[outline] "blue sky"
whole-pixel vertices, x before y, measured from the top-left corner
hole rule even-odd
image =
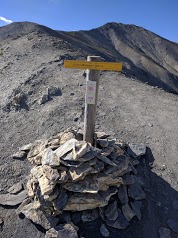
[[[178,42],[178,0],[125,0],[1,0],[0,5],[0,27],[5,25],[12,21],[16,22],[23,21],[30,21],[45,25],[53,29],[70,31],[77,30],[86,30],[98,27],[108,22],[119,22],[127,24],[134,24],[146,28],[167,39]]]

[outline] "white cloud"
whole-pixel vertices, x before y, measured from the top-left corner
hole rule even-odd
[[[0,20],[3,21],[8,24],[14,22],[11,20],[9,20],[1,16],[0,15]]]

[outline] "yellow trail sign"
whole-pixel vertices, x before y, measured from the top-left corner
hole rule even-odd
[[[107,70],[118,71],[122,71],[122,63],[112,62],[95,62],[87,61],[71,60],[65,60],[64,63],[64,67],[67,68],[72,68],[83,69],[100,70]]]

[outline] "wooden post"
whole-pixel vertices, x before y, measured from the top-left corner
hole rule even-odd
[[[91,143],[93,146],[94,138],[95,127],[96,117],[96,111],[98,95],[99,82],[100,76],[100,71],[98,70],[88,70],[87,68],[86,83],[86,87],[85,102],[85,106],[84,125],[84,141]],[[87,83],[89,83],[89,81],[93,81],[96,82],[95,99],[95,100],[94,104],[90,104],[89,105],[87,95],[88,97],[88,92]],[[87,61],[92,61],[96,62],[101,60],[102,59],[98,56],[88,56],[87,59]]]

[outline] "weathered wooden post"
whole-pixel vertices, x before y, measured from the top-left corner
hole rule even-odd
[[[85,106],[84,125],[84,140],[93,144],[94,138],[95,127],[96,117],[96,111],[98,95],[99,83],[100,75],[100,71],[98,70],[91,70],[87,69],[86,82],[86,87],[85,102]],[[86,61],[99,62],[101,58],[98,56],[88,56]]]
[[[101,58],[98,56],[88,56],[87,61],[71,60],[65,60],[64,63],[64,67],[66,68],[87,69],[86,90],[85,101],[85,105],[84,126],[84,140],[93,144],[94,138],[95,127],[96,117],[96,111],[98,95],[99,82],[100,74],[100,70],[106,70],[121,71],[122,69],[122,63],[116,62],[98,62]]]

